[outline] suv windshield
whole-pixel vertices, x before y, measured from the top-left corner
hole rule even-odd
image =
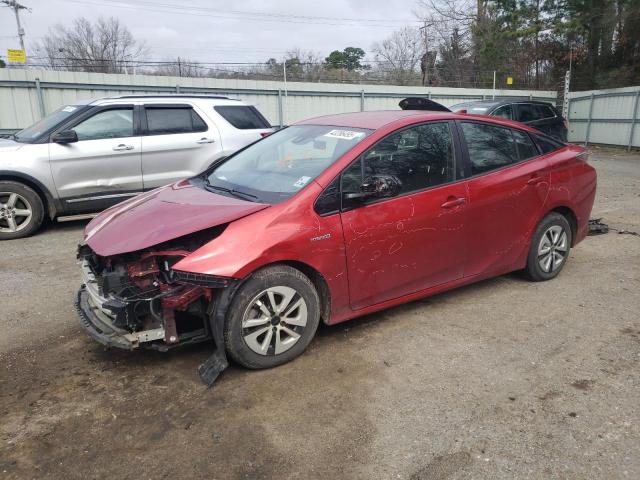
[[[31,143],[37,140],[40,135],[49,131],[72,116],[87,108],[87,105],[70,105],[61,107],[29,127],[26,128],[16,133],[13,137],[14,140],[25,143]]]
[[[341,156],[365,138],[372,131],[358,128],[310,125],[301,125],[286,128],[275,133],[239,152],[228,159],[214,170],[207,178],[207,187],[213,191],[238,197],[253,201],[268,203],[278,203],[291,197],[306,185]]]

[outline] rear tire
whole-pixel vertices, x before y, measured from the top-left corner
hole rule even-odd
[[[545,281],[555,278],[564,267],[568,259],[572,240],[572,232],[568,220],[562,215],[556,212],[551,212],[538,225],[532,238],[525,271],[526,276],[533,281]]]
[[[21,183],[12,181],[0,181],[0,240],[5,240],[21,238],[31,235],[37,231],[43,223],[44,215],[44,206],[41,198],[33,189]]]
[[[299,356],[306,348],[314,336],[318,326],[320,317],[320,302],[318,294],[312,282],[297,269],[284,265],[279,265],[265,268],[253,274],[239,289],[230,305],[225,323],[224,334],[226,351],[233,360],[247,368],[254,369],[271,368],[285,363]]]

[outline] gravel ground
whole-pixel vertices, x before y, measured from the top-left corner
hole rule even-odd
[[[519,478],[640,478],[640,237],[616,232],[588,238],[575,249],[563,273],[554,281],[534,285],[514,273],[332,327],[322,327],[306,354],[292,363],[269,371],[226,370],[211,390],[201,386],[194,369],[208,356],[208,345],[168,353],[105,351],[80,330],[72,304],[80,278],[73,253],[86,221],[55,224],[30,239],[5,242],[0,246],[0,324],[4,333],[0,338],[0,476],[4,478],[202,478],[213,479],[326,478],[400,479]],[[640,231],[640,156],[597,149],[592,161],[600,176],[594,214],[616,229]]]

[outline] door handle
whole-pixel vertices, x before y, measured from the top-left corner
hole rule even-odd
[[[528,180],[526,181],[527,185],[536,185],[544,181],[544,179],[543,177],[538,175],[534,175]]]
[[[449,197],[448,200],[441,205],[442,208],[452,208],[463,204],[466,203],[466,199],[462,197]]]
[[[130,145],[121,144],[113,148],[113,150],[116,151],[124,151],[133,150],[134,148],[134,147]]]
[[[195,143],[202,144],[214,143],[216,141],[213,139],[209,139],[205,137],[202,138]]]

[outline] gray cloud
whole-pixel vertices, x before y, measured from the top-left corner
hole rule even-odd
[[[369,52],[372,43],[381,40],[397,27],[417,21],[412,12],[415,8],[415,0],[330,0],[314,1],[288,0],[232,2],[221,0],[189,0],[185,3],[178,0],[163,0],[153,6],[149,0],[133,0],[125,2],[130,8],[96,0],[20,0],[33,11],[22,13],[28,49],[56,23],[69,24],[72,19],[81,16],[96,20],[100,15],[117,17],[129,28],[137,39],[147,41],[151,59],[165,59],[179,56],[205,62],[250,62],[263,61],[270,57],[282,58],[286,50],[296,47],[326,55],[332,50],[352,46],[360,47]],[[304,16],[340,18],[369,19],[377,21],[334,24],[329,20],[291,19],[287,22],[272,21],[283,18],[265,16],[255,20],[227,13],[217,14],[197,10],[197,8],[214,9],[224,13],[235,10]],[[0,54],[4,56],[6,48],[18,48],[13,12],[8,8],[0,8]],[[180,10],[164,11],[157,4],[184,5]]]

